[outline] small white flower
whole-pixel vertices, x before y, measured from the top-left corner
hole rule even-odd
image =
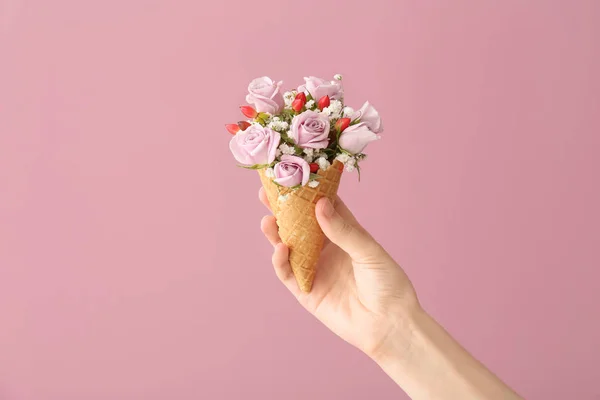
[[[285,202],[287,200],[288,196],[289,195],[281,195],[278,197],[278,201],[281,202]]]
[[[308,109],[312,109],[314,107],[315,103],[315,101],[314,100],[310,100],[306,102],[305,107]]]
[[[295,148],[284,143],[279,146],[279,150],[280,150],[282,154],[286,154],[291,155],[295,154]]]
[[[312,188],[316,188],[319,184],[319,181],[315,180],[311,180],[313,181],[308,182],[308,186]]]
[[[272,119],[273,122],[277,122],[280,121],[280,117],[276,116],[275,115]]]
[[[289,124],[287,122],[279,120],[279,118],[275,117],[272,121],[268,123],[267,127],[274,130],[281,132],[285,132],[289,128]],[[274,119],[277,118],[277,120]]]
[[[338,100],[331,100],[330,104],[328,107],[327,106],[330,117],[336,119],[341,117],[343,106],[342,102]]]
[[[353,172],[355,169],[356,168],[352,165],[346,165],[345,170],[348,172]]]
[[[278,158],[282,155],[282,151],[278,148],[276,151],[276,158]]]
[[[349,157],[346,163],[346,165],[355,166],[356,162],[356,159],[352,157]]]
[[[344,153],[339,153],[341,154],[337,155],[336,159],[342,163],[344,163],[344,164],[348,161],[349,157],[349,155]]]
[[[312,163],[313,161],[313,157],[308,155],[307,154],[304,158],[305,161],[309,163]]]
[[[290,107],[296,95],[297,94],[293,91],[289,92],[285,92],[283,96],[284,98],[285,105],[288,107]]]
[[[303,148],[303,152],[308,156],[311,156],[312,157],[314,153],[314,149],[310,148],[305,148],[304,150]]]
[[[334,77],[335,80],[341,81],[343,77],[342,76],[341,74],[335,74]]]
[[[268,168],[269,169],[266,169],[265,174],[268,178],[272,178],[271,179],[275,177],[274,170],[273,168]]]
[[[339,100],[331,100],[330,103],[330,107],[332,107],[336,109],[342,109],[342,102]]]
[[[344,107],[343,112],[344,117],[350,117],[354,114],[355,110],[353,108],[346,106],[348,107]]]
[[[324,157],[319,157],[317,160],[318,165],[321,170],[326,170],[329,168],[330,164],[328,160]]]

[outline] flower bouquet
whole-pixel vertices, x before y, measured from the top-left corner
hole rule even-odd
[[[342,76],[338,74],[330,81],[314,77],[303,78],[306,82],[295,90],[282,93],[281,82],[276,82],[267,77],[255,78],[249,85],[246,100],[249,104],[239,107],[247,120],[225,126],[233,136],[230,142],[230,150],[241,167],[257,170],[279,228],[280,237],[290,250],[290,264],[301,291],[310,292],[316,271],[317,264],[325,237],[316,220],[315,205],[320,198],[327,197],[334,203],[342,173],[356,171],[360,176],[360,163],[366,156],[363,151],[369,143],[378,139],[383,127],[378,113],[368,101],[357,111],[344,104],[344,94]]]

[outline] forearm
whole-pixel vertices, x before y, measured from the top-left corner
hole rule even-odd
[[[391,378],[414,400],[452,400],[456,399],[467,400],[473,399],[482,400],[517,400],[522,398],[518,395],[464,349],[431,317],[420,309],[412,315],[408,331],[390,338],[380,353],[374,359]]]

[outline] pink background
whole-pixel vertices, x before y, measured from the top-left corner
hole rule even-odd
[[[405,396],[368,358],[335,337],[300,308],[277,281],[270,266],[270,248],[258,230],[264,210],[257,200],[258,176],[234,166],[223,124],[237,121],[249,79],[266,74],[296,86],[303,76],[344,74],[348,102],[357,107],[367,98],[382,111],[387,129],[381,142],[371,146],[360,185],[354,176],[344,177],[342,195],[369,229],[405,267],[428,310],[474,354],[526,397],[549,400],[600,398],[600,342],[600,231],[599,148],[600,116],[600,3],[596,1],[308,1],[0,0],[0,400],[189,399],[399,399]]]

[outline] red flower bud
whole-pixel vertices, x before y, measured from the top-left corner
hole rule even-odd
[[[251,124],[249,122],[245,121],[239,121],[238,124],[237,124],[242,131],[246,130],[247,128],[251,126]]]
[[[330,100],[329,96],[326,95],[319,99],[317,105],[320,110],[322,110],[330,105]]]
[[[225,126],[229,133],[233,134],[234,136],[239,130],[240,132],[240,128],[238,124],[226,124]]]
[[[309,164],[311,174],[312,173],[316,173],[319,169],[319,165],[315,163],[310,163],[312,164]]]
[[[350,118],[341,118],[339,119],[338,119],[334,126],[337,132],[340,133],[344,131],[350,124],[351,121]]]
[[[305,101],[304,101],[300,98],[296,98],[292,103],[291,108],[296,112],[300,112],[304,106],[305,105]]]
[[[240,106],[241,111],[244,116],[254,119],[258,114],[258,113],[253,107],[246,105],[244,106]]]
[[[300,99],[305,103],[307,100],[306,96],[304,92],[300,92],[296,95],[295,99]]]

